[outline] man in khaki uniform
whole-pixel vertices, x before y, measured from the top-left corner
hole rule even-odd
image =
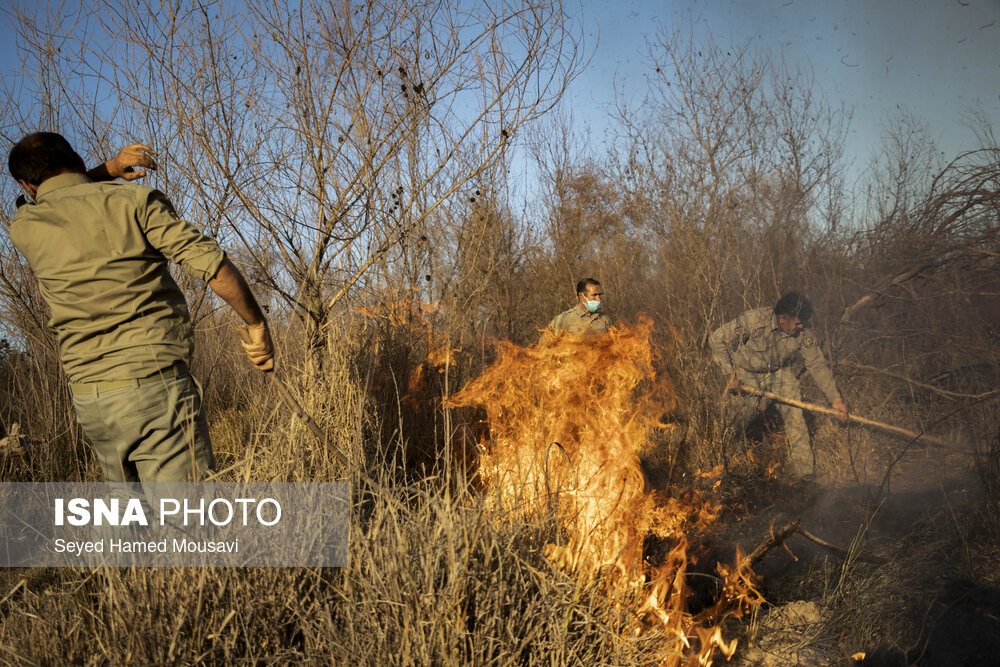
[[[760,308],[746,312],[715,330],[709,340],[714,358],[729,379],[723,406],[723,419],[728,440],[743,429],[768,406],[769,400],[757,396],[742,394],[738,388],[742,384],[800,401],[801,396],[799,381],[790,365],[799,354],[812,377],[836,410],[840,412],[842,422],[847,420],[848,411],[814,335],[806,326],[812,314],[811,304],[802,295],[792,292],[783,296],[773,308]],[[793,477],[806,478],[814,475],[814,464],[807,427],[801,409],[779,403],[778,408],[783,420],[789,444],[789,466]]]
[[[551,320],[541,338],[540,343],[544,343],[551,339],[551,335],[563,333],[588,336],[605,333],[609,330],[610,320],[602,313],[602,299],[603,293],[600,283],[592,278],[586,278],[578,282],[576,289],[578,299],[576,305],[561,313]]]
[[[179,218],[168,199],[157,190],[129,183],[92,181],[90,175],[111,178],[124,175],[129,150],[142,166],[153,166],[140,145],[131,147],[101,168],[87,172],[82,160],[62,136],[52,133],[35,133],[24,138],[9,152],[9,170],[33,201],[19,207],[10,224],[9,236],[31,267],[51,312],[49,327],[54,332],[80,424],[95,448],[107,482],[169,482],[199,480],[213,469],[214,461],[199,389],[187,369],[193,349],[193,330],[184,296],[168,271],[168,259],[177,262],[189,275],[205,281],[250,325],[251,345],[244,345],[250,358],[262,371],[273,367],[272,345],[265,319],[246,282],[214,240],[201,234],[192,224]]]

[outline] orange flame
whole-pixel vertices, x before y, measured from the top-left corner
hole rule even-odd
[[[546,547],[546,556],[558,566],[590,581],[601,577],[612,600],[637,603],[640,619],[624,630],[637,635],[655,629],[675,638],[664,650],[663,665],[708,665],[716,652],[731,657],[737,641],[726,642],[715,623],[726,615],[744,613],[748,607],[760,603],[749,566],[719,567],[723,594],[714,606],[695,617],[687,612],[687,534],[714,521],[718,507],[691,491],[685,498],[666,497],[651,491],[639,463],[639,453],[648,446],[652,432],[671,427],[661,420],[676,405],[675,393],[669,383],[656,377],[654,365],[657,355],[649,340],[653,324],[645,318],[636,327],[613,327],[608,334],[592,337],[556,336],[543,346],[523,348],[507,342],[498,343],[498,360],[450,400],[451,405],[479,405],[487,411],[491,433],[489,442],[481,444],[478,477],[506,513],[557,516],[566,541]],[[663,563],[653,568],[643,557],[643,545],[647,534],[675,542]]]
[[[420,297],[420,291],[415,288],[400,288],[391,293],[385,298],[373,304],[355,307],[355,312],[372,319],[380,319],[386,321],[393,326],[404,326],[412,328],[424,329],[430,327],[430,319],[437,314],[440,308],[438,303],[422,301]]]

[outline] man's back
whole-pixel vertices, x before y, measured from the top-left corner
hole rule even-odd
[[[81,173],[51,177],[39,187],[35,203],[21,207],[11,223],[10,236],[31,267],[53,315],[48,323],[56,334],[65,370],[72,382],[88,382],[145,377],[178,361],[188,361],[192,347],[190,321],[184,297],[168,270],[167,258],[178,261],[191,276],[207,281],[218,269],[225,256],[216,243],[179,218],[164,195],[147,187],[121,183],[95,183]]]
[[[215,466],[200,388],[187,367],[194,343],[185,298],[168,271],[168,260],[177,261],[188,274],[203,281],[234,309],[248,327],[244,350],[259,370],[273,370],[273,348],[266,319],[243,276],[212,239],[178,217],[164,194],[141,186],[95,183],[92,179],[127,177],[135,164],[154,166],[147,146],[132,144],[102,166],[90,170],[65,138],[53,132],[38,132],[23,137],[8,153],[9,173],[36,202],[19,207],[8,233],[32,269],[52,312],[50,326],[55,332],[78,420],[94,449],[107,482],[176,482],[203,479]]]

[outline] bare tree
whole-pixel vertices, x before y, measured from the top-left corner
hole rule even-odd
[[[1000,365],[996,350],[997,293],[1000,287],[997,277],[1000,236],[1000,152],[996,145],[963,154],[938,169],[935,152],[919,137],[908,139],[910,125],[901,125],[893,135],[888,153],[896,167],[885,171],[873,208],[874,219],[851,239],[855,269],[850,279],[851,289],[835,331],[835,341],[849,364],[862,371],[905,382],[908,391],[917,390],[955,399],[974,398],[995,388]],[[921,155],[934,158],[921,163]]]
[[[810,78],[748,44],[726,48],[710,37],[700,39],[679,30],[659,33],[649,46],[650,87],[643,105],[637,109],[619,105],[623,132],[620,139],[621,179],[628,189],[628,209],[638,227],[647,230],[649,242],[659,248],[669,317],[691,340],[703,342],[712,328],[744,306],[769,300],[795,282],[803,271],[803,239],[813,234],[823,220],[823,191],[831,187],[840,153],[838,146],[843,129],[842,117],[813,95]]]
[[[23,95],[36,95],[64,115],[63,104],[81,116],[81,124],[115,128],[115,135],[142,138],[157,146],[162,178],[184,213],[243,249],[264,285],[303,321],[310,345],[318,346],[340,301],[354,285],[375,283],[372,268],[393,258],[411,232],[433,223],[443,206],[512,150],[520,129],[550,109],[579,68],[578,38],[558,1],[496,2],[459,7],[447,2],[334,1],[308,0],[299,3],[253,0],[244,4],[139,1],[125,4],[93,0],[73,17],[35,14],[26,7],[15,10],[28,57],[49,59],[52,75],[23,81]],[[61,115],[41,119],[41,126],[59,127]],[[45,46],[57,40],[59,53]]]

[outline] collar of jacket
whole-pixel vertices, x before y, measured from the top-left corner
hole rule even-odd
[[[39,201],[49,193],[59,189],[76,185],[93,182],[86,174],[80,173],[64,173],[46,179],[38,188],[35,200]]]

